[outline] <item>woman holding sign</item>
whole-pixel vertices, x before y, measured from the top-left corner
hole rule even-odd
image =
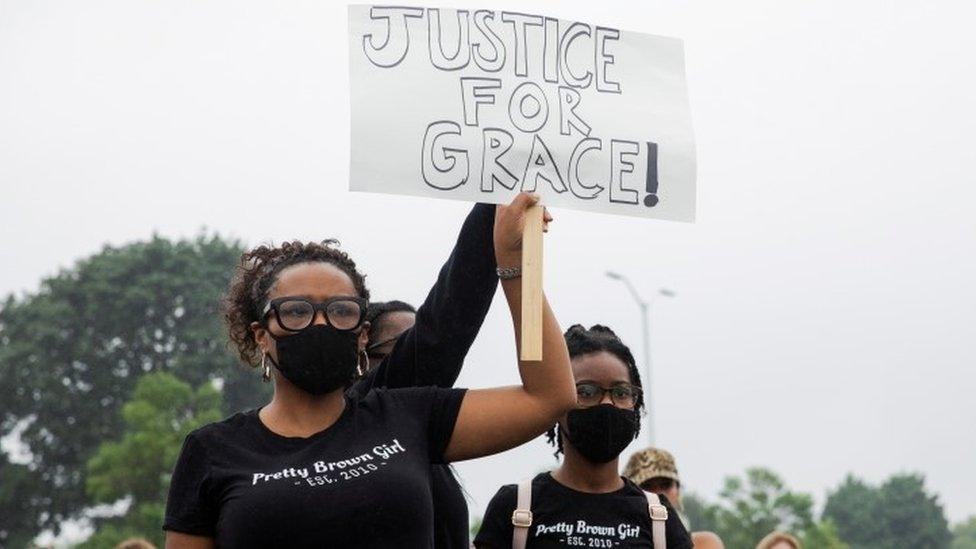
[[[565,454],[564,463],[554,471],[540,474],[530,481],[502,487],[490,502],[480,530],[473,544],[479,549],[534,549],[576,547],[687,549],[693,546],[689,535],[666,498],[645,492],[632,482],[620,476],[618,470],[619,453],[638,435],[644,404],[638,370],[630,349],[607,327],[596,325],[588,330],[575,324],[565,334],[575,379],[578,405],[559,420],[548,432],[549,441],[557,447],[556,455]]]
[[[543,316],[543,361],[519,364],[522,386],[469,391],[436,387],[370,391],[364,396],[346,396],[346,389],[366,363],[364,348],[368,327],[363,322],[368,296],[362,275],[346,254],[326,244],[295,243],[275,248],[261,247],[248,252],[231,290],[231,300],[250,307],[248,336],[230,329],[243,354],[259,356],[266,375],[275,379],[275,395],[267,406],[203,427],[188,435],[172,478],[166,514],[167,547],[430,547],[432,543],[430,465],[493,454],[515,446],[540,433],[575,403],[568,353],[552,311],[546,305]],[[527,212],[539,198],[521,193],[508,207],[498,207],[495,231],[495,254],[499,267],[515,267],[521,264],[521,235]],[[516,329],[520,326],[521,281],[507,277],[502,283]]]
[[[454,387],[468,351],[476,338],[489,310],[499,284],[494,249],[495,204],[479,204],[474,205],[462,224],[453,250],[441,269],[424,302],[416,309],[402,302],[370,303],[367,319],[370,325],[366,352],[370,361],[370,370],[349,389],[353,396],[363,397],[373,388],[395,388],[431,386]],[[430,476],[433,507],[434,549],[470,549],[469,514],[465,494],[450,464],[433,464]]]

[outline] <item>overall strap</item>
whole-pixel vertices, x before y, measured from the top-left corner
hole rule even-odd
[[[512,515],[513,533],[513,549],[525,549],[527,542],[529,530],[532,524],[533,519],[531,510],[532,488],[532,480],[528,479],[520,482],[517,486],[517,502],[516,507]]]
[[[658,494],[644,491],[647,500],[649,513],[652,523],[652,537],[654,549],[666,549],[666,543],[665,526],[668,515],[667,508],[661,504],[660,497]]]

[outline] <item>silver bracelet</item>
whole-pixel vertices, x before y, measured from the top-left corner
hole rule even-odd
[[[521,277],[521,267],[499,267],[495,270],[500,280],[509,280]]]

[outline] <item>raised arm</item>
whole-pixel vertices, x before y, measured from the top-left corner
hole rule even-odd
[[[475,204],[462,225],[453,251],[441,269],[434,285],[417,311],[415,325],[401,335],[390,354],[378,366],[355,385],[353,390],[363,394],[372,387],[453,386],[460,373],[463,362],[483,323],[491,304],[497,287],[496,262],[493,244],[494,204]]]
[[[497,453],[519,445],[542,433],[567,411],[576,405],[576,393],[568,353],[562,332],[548,303],[544,299],[543,320],[543,359],[539,361],[519,361],[518,365],[522,386],[468,391],[463,400],[453,433],[444,456],[447,461],[457,461]],[[498,206],[494,234],[495,251],[499,267],[521,266],[521,235],[527,209],[538,202],[538,197],[522,193],[514,199],[510,206]],[[502,281],[502,286],[512,316],[517,351],[520,347],[519,338],[521,324],[521,279]]]

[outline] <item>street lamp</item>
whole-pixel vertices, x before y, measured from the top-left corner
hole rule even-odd
[[[651,302],[643,300],[630,280],[624,275],[607,270],[606,276],[614,280],[620,281],[625,285],[640,309],[642,325],[643,356],[646,367],[643,384],[644,400],[648,418],[646,425],[649,444],[654,447],[655,437],[652,389],[652,369],[650,351],[649,313]],[[667,288],[662,287],[658,289],[657,295],[664,297],[675,297],[675,292]]]

